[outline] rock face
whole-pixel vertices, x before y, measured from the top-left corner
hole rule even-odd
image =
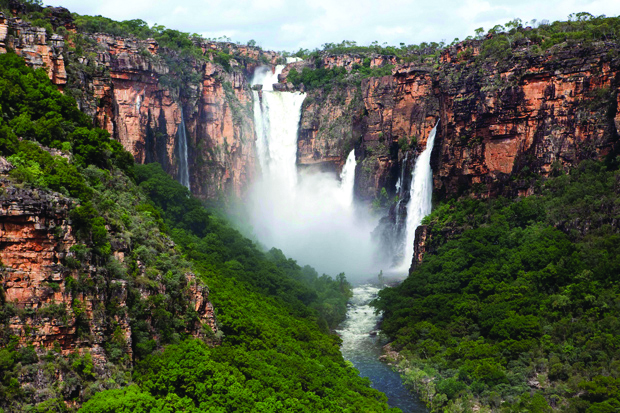
[[[328,93],[322,90],[310,91],[303,110],[299,139],[299,161],[300,165],[328,163],[341,166],[348,153],[346,149],[356,147],[359,163],[355,193],[363,199],[374,199],[384,187],[389,195],[395,195],[395,185],[403,169],[401,164],[409,152],[408,163],[415,161],[415,155],[423,149],[429,132],[437,121],[441,120],[432,159],[436,194],[441,197],[456,195],[473,187],[480,196],[493,196],[501,193],[527,195],[531,190],[531,175],[547,175],[555,168],[566,169],[587,158],[601,158],[613,151],[620,127],[619,102],[620,72],[619,45],[610,42],[576,47],[558,46],[534,55],[527,47],[515,49],[511,58],[501,62],[491,59],[475,59],[479,52],[480,41],[470,41],[444,50],[435,69],[412,64],[397,64],[391,76],[361,79],[361,85],[351,81],[346,85],[332,88]],[[318,65],[326,68],[339,67],[350,68],[360,60],[354,56],[326,56]],[[386,58],[371,60],[377,66],[396,63]],[[299,71],[303,63],[294,63]]]
[[[241,196],[256,169],[251,94],[246,69],[227,71],[212,61],[204,63],[194,60],[186,62],[196,82],[180,87],[164,85],[175,77],[168,64],[163,61],[156,42],[152,40],[135,40],[103,35],[91,36],[98,46],[97,58],[83,63],[100,69],[93,78],[83,77],[77,87],[92,91],[94,99],[82,101],[83,108],[90,111],[99,126],[106,129],[130,151],[138,163],[159,162],[167,172],[176,177],[180,176],[179,135],[180,125],[183,120],[187,131],[188,163],[191,191],[195,195],[209,200],[224,195]],[[202,45],[206,54],[212,50],[211,45]]]
[[[71,247],[77,244],[75,232],[68,217],[73,202],[61,195],[36,189],[17,188],[3,178],[3,192],[0,198],[0,258],[2,262],[2,283],[3,301],[13,306],[18,314],[10,319],[11,334],[17,336],[21,345],[32,345],[40,349],[51,349],[59,346],[63,354],[87,351],[92,355],[94,364],[104,375],[107,358],[103,343],[110,338],[110,321],[106,308],[113,302],[116,308],[113,321],[126,343],[124,351],[131,357],[132,349],[132,331],[127,310],[127,281],[120,279],[111,281],[108,288],[94,293],[70,290],[71,283],[81,277],[91,278],[100,277],[101,268],[93,262],[82,263],[81,268],[89,268],[86,274],[67,264],[76,257]],[[208,289],[191,274],[186,274],[186,293],[202,324],[208,325],[213,332],[217,332],[214,310],[208,299]],[[113,252],[115,257],[120,260],[129,252],[117,247]],[[144,299],[159,292],[146,288],[140,293]],[[79,333],[80,325],[88,325],[89,334],[85,335]],[[198,328],[190,333],[200,337],[203,332]]]
[[[478,185],[480,196],[492,196],[503,193],[527,195],[530,187],[529,174],[546,176],[554,169],[566,169],[587,158],[602,158],[611,152],[618,136],[617,120],[618,106],[617,96],[620,85],[620,60],[608,51],[620,49],[617,44],[600,43],[589,46],[556,48],[538,55],[530,55],[528,49],[516,50],[511,61],[479,65],[469,61],[458,61],[456,49],[448,49],[441,57],[443,71],[439,79],[442,107],[441,145],[437,148],[435,188],[440,194],[453,195],[466,188]],[[509,182],[516,177],[517,184]]]
[[[15,53],[24,58],[28,64],[34,68],[44,68],[47,72],[52,82],[62,88],[67,82],[67,76],[63,54],[65,44],[62,36],[55,34],[48,36],[44,28],[34,27],[18,18],[9,18],[0,12],[0,53],[6,53],[7,48],[15,51]],[[59,8],[50,10],[55,13],[66,11],[66,9]]]
[[[154,39],[141,40],[99,33],[94,35],[77,33],[67,9],[45,8],[44,10],[55,28],[61,27],[74,35],[66,46],[64,36],[47,34],[45,28],[38,28],[15,17],[8,18],[0,14],[0,52],[5,53],[8,47],[25,58],[27,63],[36,68],[45,68],[53,82],[75,97],[82,110],[93,117],[96,125],[107,130],[131,152],[139,163],[158,162],[174,177],[180,178],[179,135],[180,125],[183,119],[187,130],[188,164],[191,191],[194,195],[206,199],[240,197],[256,172],[253,119],[249,79],[257,64],[275,64],[281,57],[275,52],[264,51],[259,48],[226,43],[205,42],[200,44],[207,61],[177,56],[169,51],[164,55]],[[217,54],[223,51],[243,59],[229,59],[225,67],[217,61]],[[182,65],[188,81],[179,83],[178,69],[175,65]],[[79,39],[82,53],[78,54],[75,44]]]

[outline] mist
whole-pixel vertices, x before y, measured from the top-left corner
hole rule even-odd
[[[254,113],[257,136],[257,151],[262,172],[261,176],[250,189],[246,205],[247,213],[256,239],[267,248],[276,247],[302,265],[311,265],[320,273],[335,275],[343,271],[350,281],[363,280],[376,276],[381,266],[374,262],[375,246],[371,238],[371,233],[378,223],[378,218],[372,216],[365,205],[356,205],[353,194],[356,162],[354,152],[349,153],[346,163],[340,175],[309,169],[297,170],[297,135],[302,105],[305,95],[298,92],[273,92],[272,84],[277,82],[277,75],[283,68],[279,65],[274,72],[264,66],[257,69],[252,84],[263,85],[262,91],[254,91]]]

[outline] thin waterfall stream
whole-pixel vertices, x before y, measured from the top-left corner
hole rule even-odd
[[[184,117],[183,113],[183,109],[181,107],[181,121],[178,128],[178,137],[179,159],[180,163],[179,168],[179,182],[187,188],[190,189],[189,173],[188,156],[188,152],[187,135]]]

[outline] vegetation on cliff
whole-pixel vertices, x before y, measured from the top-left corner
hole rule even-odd
[[[470,199],[452,200],[440,204],[424,222],[429,229],[424,260],[401,285],[383,290],[375,304],[384,314],[383,331],[395,341],[391,345],[401,353],[405,378],[428,400],[436,411],[458,411],[478,403],[503,411],[549,412],[552,407],[571,412],[612,412],[620,406],[617,389],[620,372],[620,346],[618,341],[620,252],[620,171],[601,162],[585,161],[578,168],[542,183],[536,194],[527,198],[483,200]]]
[[[20,187],[59,192],[75,200],[71,218],[79,242],[58,266],[64,280],[48,287],[71,297],[67,306],[53,303],[42,308],[22,307],[1,297],[0,322],[0,407],[11,410],[54,411],[72,410],[64,403],[89,401],[84,411],[144,411],[148,410],[229,411],[236,409],[268,411],[388,411],[385,395],[374,390],[341,357],[338,338],[327,331],[343,318],[351,288],[342,273],[335,279],[293,262],[276,249],[264,253],[221,219],[207,212],[188,190],[168,176],[159,165],[133,166],[132,157],[104,131],[93,127],[71,99],[57,91],[42,70],[32,71],[14,53],[0,55],[0,149],[14,166],[5,187]],[[23,320],[51,319],[75,331],[74,338],[84,349],[101,338],[106,364],[101,367],[89,351],[63,353],[60,342],[47,350],[30,345],[31,330],[15,331],[11,326],[16,317]],[[217,309],[218,334],[199,321],[189,290],[189,270],[211,287],[209,298]],[[129,320],[131,345],[125,338],[120,320]],[[119,290],[126,291],[125,305],[120,305]],[[93,312],[89,313],[86,301],[92,302]],[[193,336],[204,337],[206,341],[189,338]],[[206,343],[222,343],[212,348]],[[93,330],[103,333],[95,338]]]
[[[377,57],[392,58],[399,63],[414,63],[427,69],[438,68],[440,56],[446,51],[457,48],[459,61],[474,61],[479,63],[488,60],[499,63],[517,53],[525,51],[530,54],[539,54],[555,45],[587,47],[595,42],[617,41],[620,37],[620,17],[594,16],[586,12],[570,14],[568,21],[531,21],[532,26],[528,26],[519,19],[515,19],[503,25],[497,25],[485,32],[483,28],[476,29],[476,35],[467,37],[463,42],[456,39],[449,45],[443,43],[424,43],[417,45],[408,45],[401,43],[399,47],[374,42],[368,46],[359,45],[353,41],[324,44],[322,49],[308,50],[300,50],[294,55],[315,63],[315,67],[305,67],[300,74],[295,68],[289,72],[288,81],[297,86],[303,83],[307,89],[328,88],[340,85],[348,78],[350,82],[359,77],[376,77],[390,75],[394,66],[387,63],[377,66],[371,67],[371,59]],[[343,67],[324,68],[324,60],[334,56],[345,55],[358,57],[361,63],[354,63],[348,70]],[[617,55],[616,50],[610,49],[610,54]],[[524,57],[519,55],[514,58]]]

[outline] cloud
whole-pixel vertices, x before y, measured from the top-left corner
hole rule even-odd
[[[253,38],[266,49],[295,51],[301,47],[315,49],[325,43],[352,39],[360,44],[368,44],[375,41],[397,45],[401,42],[408,44],[445,40],[449,42],[456,37],[461,39],[474,34],[475,29],[482,26],[487,30],[497,24],[504,24],[517,16],[525,22],[533,19],[564,20],[571,13],[586,11],[596,15],[616,16],[620,14],[620,1],[598,0],[524,0],[437,0],[433,1],[407,0],[394,0],[388,3],[375,0],[135,0],[109,0],[104,2],[92,0],[52,0],[51,4],[57,6],[61,5],[79,14],[102,15],[118,20],[141,18],[151,24],[156,23],[185,32],[212,34],[208,37],[228,36],[241,43]]]

